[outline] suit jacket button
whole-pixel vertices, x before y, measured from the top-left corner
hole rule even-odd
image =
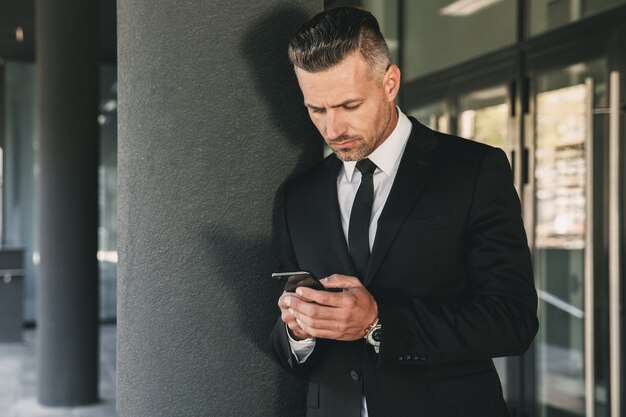
[[[398,357],[398,361],[403,361],[404,359],[403,355],[401,355]]]
[[[429,358],[428,357],[427,355],[424,355],[420,356],[419,360],[421,361],[425,361]]]
[[[404,359],[407,361],[410,361],[412,357],[410,354],[406,354],[408,355],[405,355]]]
[[[351,371],[350,372],[350,378],[351,378],[353,382],[359,382],[360,378],[360,374],[357,371],[353,370]]]
[[[417,355],[419,354],[415,354],[412,356],[412,360],[417,361],[417,360],[421,360],[421,356]]]

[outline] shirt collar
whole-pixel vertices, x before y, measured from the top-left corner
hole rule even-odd
[[[410,134],[412,127],[412,123],[404,113],[397,107],[398,115],[398,121],[396,126],[388,138],[369,155],[366,157],[375,163],[378,168],[388,176],[392,175],[399,165],[399,160]],[[357,161],[344,161],[343,165],[345,177],[348,182],[352,181]]]

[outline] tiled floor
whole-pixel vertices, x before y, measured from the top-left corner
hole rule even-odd
[[[115,395],[116,327],[112,325],[101,326],[100,339],[100,394],[101,402],[91,406],[64,408],[56,407],[52,408],[40,406],[36,399],[37,382],[36,378],[35,331],[29,330],[24,332],[24,342],[20,344],[0,344],[0,417],[116,417],[115,406]]]

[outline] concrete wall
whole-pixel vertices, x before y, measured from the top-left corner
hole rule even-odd
[[[276,265],[271,242],[274,193],[286,177],[315,163],[322,155],[321,141],[306,115],[294,75],[286,57],[286,42],[300,24],[322,9],[322,1],[232,1],[226,2],[146,0],[119,0],[118,5],[118,96],[119,100],[118,175],[118,412],[120,416],[220,416],[296,416],[304,413],[304,383],[281,371],[269,353],[268,334],[279,313],[275,303],[280,292],[269,276]]]

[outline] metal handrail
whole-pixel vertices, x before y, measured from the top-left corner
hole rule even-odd
[[[609,310],[610,346],[610,388],[611,416],[620,417],[621,413],[621,348],[620,283],[621,268],[620,259],[621,244],[620,239],[621,222],[620,213],[621,206],[620,199],[620,137],[619,127],[620,121],[620,73],[613,70],[610,74],[610,90],[609,147]]]

